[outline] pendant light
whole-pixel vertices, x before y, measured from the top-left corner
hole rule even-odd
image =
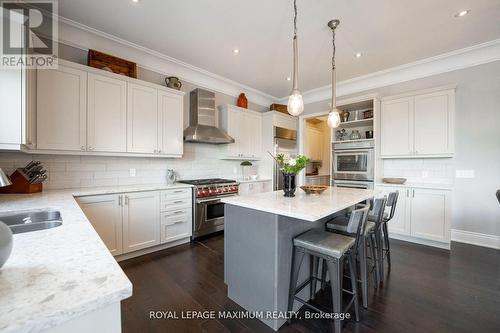
[[[337,108],[336,99],[336,79],[335,56],[336,52],[335,37],[335,31],[340,23],[339,19],[335,19],[328,22],[328,26],[331,28],[333,37],[332,42],[333,47],[332,60],[332,92],[331,109],[329,113],[327,123],[330,128],[335,128],[339,126],[340,122],[340,114]]]
[[[298,116],[303,112],[304,108],[304,104],[302,95],[298,88],[298,57],[297,34],[297,9],[296,0],[294,0],[294,26],[293,49],[293,86],[291,94],[288,99],[287,108],[289,114],[293,116]]]

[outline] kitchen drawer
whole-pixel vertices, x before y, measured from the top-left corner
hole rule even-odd
[[[192,224],[190,218],[186,219],[180,216],[175,219],[171,218],[167,224],[162,222],[161,227],[161,243],[169,242],[188,237],[192,235]]]
[[[161,213],[161,223],[164,224],[173,224],[181,220],[184,221],[191,221],[191,209],[190,207],[188,208],[184,208]]]
[[[192,201],[191,197],[187,198],[172,198],[166,199],[162,198],[160,202],[160,211],[164,212],[165,211],[172,211],[181,209],[186,208],[191,208],[192,206]]]
[[[192,189],[190,188],[183,188],[179,189],[173,189],[161,191],[161,200],[170,200],[182,198],[191,198],[192,194]]]

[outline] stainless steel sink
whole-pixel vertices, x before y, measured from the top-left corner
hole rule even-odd
[[[62,225],[62,218],[59,211],[50,209],[40,209],[36,210],[29,210],[0,214],[0,220],[10,227],[11,230],[14,234],[19,233],[29,232],[53,228]]]

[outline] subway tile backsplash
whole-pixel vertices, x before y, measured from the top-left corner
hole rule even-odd
[[[23,167],[31,160],[41,160],[48,173],[48,179],[44,184],[45,189],[55,189],[140,184],[156,184],[165,182],[167,169],[174,169],[179,179],[206,178],[216,177],[237,179],[241,177],[240,161],[222,160],[224,146],[185,143],[184,148],[184,156],[180,159],[139,157],[117,157],[29,154],[14,152],[0,152],[0,166],[7,174],[11,174],[16,168]],[[253,163],[253,173],[258,173],[258,162]],[[130,168],[135,168],[136,174],[134,178],[130,176]]]
[[[449,158],[427,159],[384,159],[383,166],[383,177],[402,177],[407,178],[409,183],[420,183],[443,184],[452,184],[454,180],[454,168],[453,159]]]

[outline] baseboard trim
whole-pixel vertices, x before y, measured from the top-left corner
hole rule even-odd
[[[462,230],[456,229],[451,229],[451,237],[452,241],[470,244],[485,247],[496,249],[500,249],[500,236],[479,233]]]
[[[115,260],[118,262],[136,257],[151,253],[169,248],[180,245],[191,242],[190,241],[190,237],[186,237],[178,240],[167,243],[140,250],[129,253],[119,255],[115,256]]]
[[[419,238],[418,238],[411,236],[397,234],[389,232],[389,236],[390,238],[404,241],[418,244],[428,246],[435,247],[447,250],[450,250],[450,243],[447,243],[430,240]]]

